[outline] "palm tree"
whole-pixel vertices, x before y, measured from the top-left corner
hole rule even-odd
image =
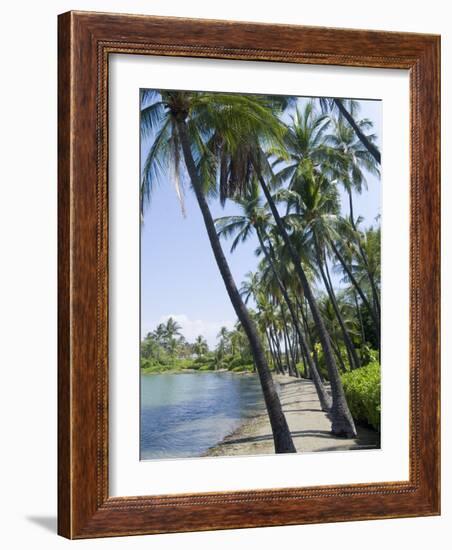
[[[167,345],[171,345],[176,336],[181,336],[181,326],[171,317],[169,317],[165,325],[165,339],[167,343]]]
[[[158,358],[158,353],[159,345],[153,333],[149,332],[146,336],[141,343],[140,350],[140,354],[142,358],[149,358],[152,356],[157,356]]]
[[[356,134],[358,138],[375,160],[377,162],[381,165],[381,154],[374,142],[376,136],[364,134],[368,128],[367,121],[356,122],[355,118],[355,114],[358,108],[358,103],[353,100],[346,101],[339,98],[320,98],[320,104],[323,111],[334,113],[336,110],[345,119]]]
[[[168,338],[173,338],[176,336],[180,336],[181,326],[171,317],[169,317],[167,321],[165,326],[166,334]]]
[[[375,229],[371,227],[366,230],[359,233],[359,247],[362,253],[356,255],[355,261],[352,267],[352,271],[355,277],[359,280],[368,279],[375,309],[380,318],[380,275],[381,269],[380,246],[380,228]],[[359,224],[360,220],[356,222]]]
[[[240,147],[229,153],[225,159],[226,168],[224,168],[225,178],[229,185],[227,196],[233,196],[237,189],[242,189],[256,177],[261,187],[277,227],[294,263],[294,267],[313,315],[314,320],[317,326],[328,369],[333,398],[331,413],[333,434],[348,437],[356,437],[356,428],[346,400],[339,372],[335,360],[328,333],[322,320],[318,306],[300,259],[290,241],[286,225],[279,212],[266,180],[273,181],[274,177],[268,161],[268,155],[261,149],[262,141],[255,135],[243,141]],[[285,146],[288,150],[288,155],[277,142],[272,151],[273,155],[277,150],[286,163],[289,157],[289,166],[285,167],[279,175],[278,181],[287,178],[292,170],[292,176],[306,160],[312,163],[318,158],[324,160],[326,148],[323,144],[323,133],[328,123],[327,117],[317,116],[314,111],[313,103],[309,102],[302,115],[297,108],[293,124],[286,136]],[[239,184],[234,176],[236,172],[240,174]]]
[[[205,338],[201,335],[197,336],[193,345],[193,350],[195,354],[199,357],[200,357],[206,354],[209,350],[207,342]]]
[[[147,202],[156,179],[162,176],[162,167],[173,167],[176,190],[181,197],[179,175],[183,160],[202,215],[212,250],[231,302],[248,338],[259,376],[273,434],[276,453],[295,452],[295,448],[267,362],[264,349],[260,341],[257,330],[242,300],[221,247],[206,196],[214,187],[219,166],[220,188],[224,182],[224,160],[227,154],[235,154],[241,144],[247,141],[250,135],[262,135],[270,139],[280,131],[280,125],[264,100],[253,96],[176,91],[146,92],[142,93],[141,127],[144,135],[153,134],[154,140],[145,160],[142,181],[142,205]],[[235,174],[234,183],[238,187],[241,182],[241,174]]]
[[[163,345],[166,337],[166,327],[164,323],[160,323],[156,328],[153,334],[157,342],[161,345]]]
[[[380,314],[378,306],[379,302],[374,299],[372,306],[364,290],[363,280],[358,281],[353,272],[355,263],[362,264],[370,284],[371,275],[367,269],[368,261],[365,257],[365,252],[361,244],[362,238],[362,233],[352,227],[350,221],[340,218],[338,220],[338,232],[341,238],[329,240],[329,244],[339,262],[344,274],[344,280],[351,283],[368,311],[374,324],[376,332],[379,334],[380,330]],[[355,228],[357,223],[359,224],[359,218],[355,223]],[[375,289],[372,294],[377,290]]]
[[[275,257],[271,242],[267,235],[267,227],[270,216],[262,206],[258,188],[255,183],[247,191],[244,196],[239,197],[234,200],[242,209],[242,215],[228,216],[215,220],[219,235],[226,237],[236,234],[231,247],[231,251],[235,250],[239,242],[245,242],[255,230],[257,235],[260,247],[268,263],[278,288],[287,306],[300,342],[303,354],[306,358],[311,372],[322,408],[328,411],[331,407],[331,401],[309,353],[309,348],[298,320],[294,306],[289,297],[287,289],[279,273],[278,263]],[[241,287],[247,301],[252,293],[256,297],[260,288],[260,280],[256,274],[251,274],[248,281]],[[278,349],[278,341],[275,345]],[[286,352],[288,347],[287,341]]]
[[[356,437],[356,430],[352,416],[349,410],[328,332],[326,328],[313,292],[311,288],[300,258],[289,237],[287,226],[277,208],[273,197],[262,173],[259,173],[259,180],[281,236],[293,261],[294,267],[301,284],[305,296],[309,304],[323,350],[328,371],[332,391],[333,401],[331,412],[332,424],[332,433],[348,437]],[[297,109],[287,136],[286,145],[290,160],[279,174],[279,179],[289,177],[289,181],[295,180],[325,160],[326,149],[323,144],[323,134],[326,128],[325,117],[319,116],[315,113],[313,103],[308,103],[302,113]],[[325,162],[328,171],[331,167]]]
[[[289,208],[293,210],[296,215],[288,218],[309,236],[308,244],[315,252],[318,269],[326,290],[331,300],[332,305],[339,322],[347,352],[350,365],[352,369],[360,367],[360,362],[353,343],[339,309],[329,272],[327,256],[330,246],[330,242],[338,237],[337,228],[340,208],[338,191],[334,184],[309,162],[304,162],[302,168],[292,178],[290,184],[290,191],[287,195]]]
[[[231,343],[230,341],[231,335],[227,327],[223,326],[220,330],[217,336],[218,343],[216,347],[216,369],[221,365],[224,358],[230,351]]]
[[[329,144],[340,154],[342,167],[340,176],[340,180],[349,198],[350,222],[351,226],[357,237],[356,242],[358,251],[364,264],[367,265],[368,260],[360,241],[358,228],[354,217],[353,196],[354,191],[360,194],[367,184],[364,172],[379,175],[379,167],[374,157],[367,149],[362,147],[362,142],[351,127],[345,124],[343,120],[340,118],[333,121],[334,129],[333,133],[327,137]],[[379,326],[380,320],[378,296],[374,298],[378,312],[371,312],[377,321],[378,331],[380,330]],[[369,120],[357,121],[357,123],[361,129],[372,129],[372,124]],[[353,109],[357,110],[356,103],[352,102]],[[368,277],[372,276],[368,269]],[[374,136],[370,136],[370,138],[374,139]]]
[[[229,350],[230,346],[230,333],[226,326],[222,326],[220,329],[219,333],[217,335],[217,339],[219,340],[218,347],[221,351],[222,355],[226,354]]]
[[[363,147],[361,142],[352,128],[340,118],[332,120],[333,128],[333,132],[326,137],[326,142],[340,155],[340,181],[348,195],[349,200],[350,222],[355,230],[354,221],[353,192],[362,193],[363,189],[367,187],[365,172],[372,174],[379,175],[379,168],[375,158],[371,155],[367,149]],[[359,123],[362,127],[371,128],[372,124],[369,120],[359,121]]]

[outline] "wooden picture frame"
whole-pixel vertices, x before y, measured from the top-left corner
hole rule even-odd
[[[440,511],[440,373],[439,369],[440,307],[440,142],[440,37],[431,35],[200,20],[82,12],[70,12],[59,16],[58,173],[58,290],[59,294],[58,343],[58,533],[69,538],[78,538],[345,521],[369,519],[437,515]],[[215,493],[136,497],[110,497],[108,490],[108,110],[108,60],[111,53],[251,60],[359,67],[407,69],[410,75],[411,139],[410,228],[410,481]]]

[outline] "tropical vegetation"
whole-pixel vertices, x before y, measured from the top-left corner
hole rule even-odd
[[[148,333],[141,342],[140,357],[141,369],[143,374],[171,372],[212,371],[256,372],[248,340],[239,322],[231,331],[226,326],[222,326],[217,336],[217,343],[214,349],[210,350],[206,340],[202,335],[198,335],[193,342],[188,342],[181,332],[181,326],[171,317],[164,323],[159,323],[154,331]]]
[[[141,98],[141,132],[151,143],[142,169],[141,202],[143,211],[150,203],[154,186],[170,174],[183,209],[182,180],[187,177],[200,209],[213,254],[237,318],[234,331],[220,330],[217,347],[210,351],[203,338],[187,343],[171,318],[143,339],[141,351],[143,369],[148,372],[168,368],[252,370],[259,376],[277,453],[294,452],[295,448],[274,382],[274,374],[312,379],[322,408],[329,414],[332,435],[352,438],[357,435],[355,422],[365,421],[378,429],[380,394],[379,378],[380,318],[380,233],[379,218],[369,221],[355,215],[355,197],[365,191],[369,174],[379,175],[380,156],[371,120],[359,119],[359,103],[350,100],[324,99],[298,100],[294,98],[202,92],[142,90]],[[253,236],[257,243],[258,268],[238,283],[234,280],[221,244],[229,240],[232,252]],[[237,214],[213,219],[209,204],[218,200],[235,202]]]

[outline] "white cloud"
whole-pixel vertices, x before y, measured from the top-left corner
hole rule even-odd
[[[221,328],[221,327],[226,326],[230,331],[234,326],[234,321],[204,321],[200,319],[190,319],[186,314],[168,314],[160,318],[158,322],[162,323],[166,322],[171,316],[181,327],[181,332],[189,342],[193,342],[198,335],[201,335],[205,337],[208,343],[210,349],[212,349],[216,346],[217,340],[217,335]]]

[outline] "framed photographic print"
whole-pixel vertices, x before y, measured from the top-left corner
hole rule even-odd
[[[432,515],[439,514],[439,45],[439,36],[81,12],[70,12],[59,16],[59,534],[77,538]]]

